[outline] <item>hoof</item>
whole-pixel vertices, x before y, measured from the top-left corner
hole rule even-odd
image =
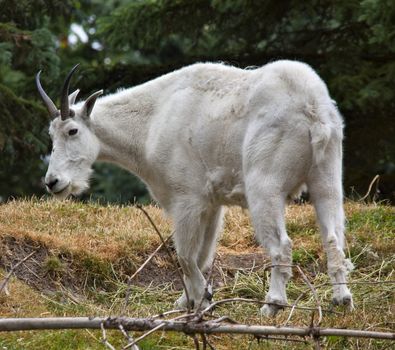
[[[348,306],[352,305],[353,303],[352,297],[350,296],[345,296],[345,298],[344,296],[342,300],[343,304],[343,305]]]
[[[207,294],[203,301],[195,302],[195,299],[189,300],[190,309],[195,309],[199,308],[199,310],[202,310],[208,307],[211,303],[212,298],[212,294],[210,293],[211,294]],[[187,309],[188,307],[187,299],[184,293],[183,294],[174,304],[175,308],[180,309]]]
[[[342,297],[334,297],[332,300],[332,302],[335,306],[342,305],[346,306],[351,311],[354,309],[353,300],[351,295],[346,295]]]
[[[188,307],[188,301],[184,292],[179,299],[178,298],[174,304],[175,308],[180,309],[187,309]],[[194,301],[192,300],[190,300],[191,308],[195,307],[194,306]]]
[[[204,298],[205,299],[210,302],[212,301],[213,297],[213,290],[211,284],[208,284],[208,285],[205,291]]]
[[[282,306],[276,304],[284,304],[284,302],[274,300],[269,302],[274,304],[265,304],[260,310],[262,315],[267,317],[271,317],[271,318],[276,316],[278,312],[283,310],[285,308]]]
[[[205,297],[201,303],[201,306],[200,303],[197,305],[198,308],[199,304],[200,306],[199,309],[199,310],[203,310],[209,306],[211,303],[212,297],[212,295],[210,300],[209,300],[206,298]]]

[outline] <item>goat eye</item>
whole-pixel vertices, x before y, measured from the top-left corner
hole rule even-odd
[[[70,137],[71,136],[77,134],[78,130],[79,129],[70,129],[68,133]]]

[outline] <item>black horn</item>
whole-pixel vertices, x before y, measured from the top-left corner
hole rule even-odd
[[[62,120],[66,120],[74,115],[74,111],[69,109],[69,97],[68,99],[69,91],[70,81],[74,72],[80,64],[76,64],[71,70],[67,76],[64,82],[62,91],[61,96],[61,106],[60,110],[61,118]]]
[[[46,93],[42,87],[40,80],[40,78],[41,70],[37,73],[36,78],[36,85],[41,97],[42,98],[51,117],[51,118],[55,118],[58,114],[58,110],[54,103],[53,102]]]

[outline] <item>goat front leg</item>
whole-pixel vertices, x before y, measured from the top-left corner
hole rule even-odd
[[[195,259],[190,259],[180,256],[179,257],[179,261],[183,271],[184,275],[184,282],[187,289],[190,306],[192,309],[205,308],[209,305],[212,297],[211,290],[206,294],[206,282],[203,276],[196,263]],[[180,298],[176,301],[175,305],[180,308],[187,308],[188,304],[188,300],[185,291],[184,291]]]
[[[184,281],[191,307],[195,309],[199,307],[204,308],[208,306],[212,297],[206,293],[206,281],[199,267],[199,255],[201,250],[204,245],[203,243],[205,230],[208,226],[208,218],[207,209],[202,209],[202,205],[191,206],[191,201],[187,204],[180,204],[174,209],[173,214],[175,229],[174,239],[180,265],[184,275]],[[176,302],[176,307],[185,308],[188,306],[185,290],[182,296]]]

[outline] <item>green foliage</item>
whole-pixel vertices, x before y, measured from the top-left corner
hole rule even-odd
[[[180,52],[185,52],[188,56],[199,55],[206,58],[217,57],[224,54],[227,58],[231,52],[237,53],[247,49],[251,41],[262,40],[258,35],[269,29],[274,22],[280,19],[290,7],[292,1],[277,2],[273,1],[258,2],[248,1],[238,1],[180,0],[176,1],[170,0],[129,2],[120,6],[109,16],[104,16],[98,20],[99,33],[103,34],[103,41],[113,49],[124,50],[138,50],[143,54],[148,55],[157,54],[158,48],[162,48],[171,41],[172,45],[177,45]],[[252,27],[251,19],[266,18],[261,21],[254,20]]]
[[[56,40],[49,26],[50,21],[48,15],[54,15],[54,20],[62,14],[62,6],[55,7],[63,2],[54,2],[52,10],[42,1],[33,2],[29,1],[0,1],[0,150],[1,154],[0,163],[0,196],[3,200],[11,196],[22,196],[42,193],[41,179],[44,169],[42,158],[48,150],[48,138],[47,133],[48,117],[41,103],[37,103],[36,99],[37,95],[34,84],[34,75],[40,68],[48,71],[52,79],[56,79],[59,75],[60,60],[56,52]]]
[[[8,43],[0,43],[0,64],[6,66],[10,66],[11,62],[12,55],[11,50],[12,46]]]
[[[1,154],[0,163],[0,196],[21,196],[34,193],[39,191],[42,172],[42,162],[40,159],[40,154],[44,154],[47,149],[47,143],[48,137],[46,131],[47,119],[46,114],[43,108],[35,102],[19,98],[10,90],[0,83],[0,109],[2,112],[0,115],[0,150]]]
[[[64,270],[64,265],[62,261],[56,256],[48,256],[44,262],[43,265],[44,265],[44,269],[46,272],[48,274],[52,277],[63,272]]]
[[[30,51],[26,61],[28,65],[35,63],[42,67],[48,66],[51,69],[46,73],[52,77],[57,77],[59,74],[59,68],[60,60],[55,51],[55,41],[50,31],[45,28],[33,30],[31,37],[31,42],[33,46],[32,50]]]
[[[364,191],[375,173],[388,174],[395,170],[395,125],[393,115],[395,104],[395,91],[392,86],[395,79],[394,55],[395,21],[395,3],[391,1],[314,1],[308,2],[290,1],[274,2],[231,1],[187,0],[171,1],[161,0],[132,2],[119,6],[111,16],[104,16],[98,20],[98,28],[108,49],[119,52],[136,50],[148,60],[156,53],[151,62],[210,60],[223,60],[243,66],[262,64],[273,59],[288,58],[306,61],[318,70],[328,84],[332,94],[337,101],[346,121],[345,173],[345,185],[347,192],[352,188],[358,192]]]
[[[52,24],[55,28],[62,18],[69,19],[71,14],[74,10],[74,6],[76,6],[82,1],[65,0],[67,1],[59,0],[53,0],[49,1],[43,0],[37,0],[33,1],[27,0],[0,0],[0,22],[12,22],[17,24],[18,28],[23,28],[27,30],[32,30],[40,27],[44,25],[50,17],[53,21]]]

